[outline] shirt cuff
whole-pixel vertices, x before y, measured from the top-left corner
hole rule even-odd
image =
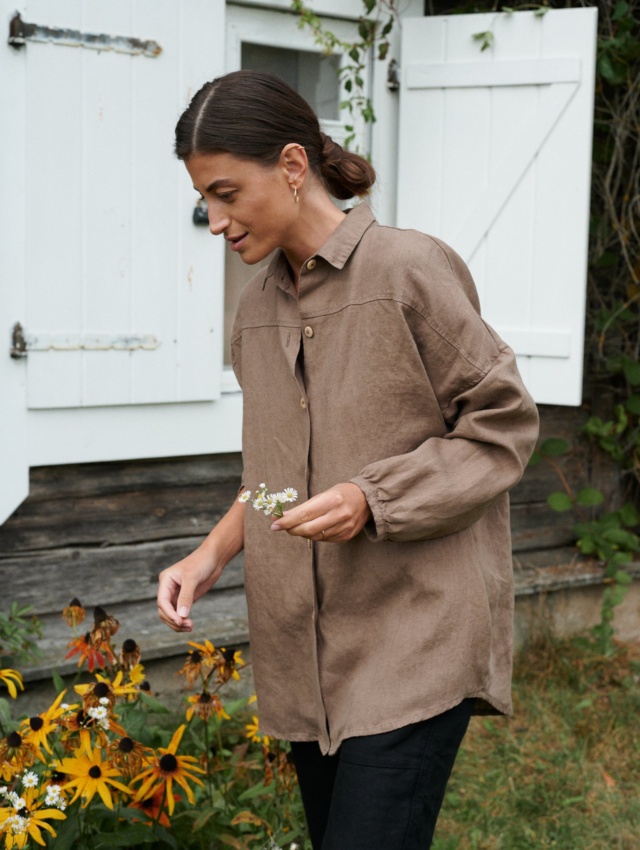
[[[365,525],[363,530],[369,539],[374,542],[380,542],[387,539],[388,531],[388,526],[384,514],[382,506],[378,498],[377,489],[370,484],[366,479],[361,476],[357,476],[354,478],[350,479],[350,483],[356,484],[362,491],[370,508],[372,516]]]

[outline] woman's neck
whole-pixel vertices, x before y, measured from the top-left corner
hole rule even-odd
[[[304,262],[318,251],[343,220],[346,214],[337,208],[323,189],[313,190],[301,195],[299,206],[300,212],[297,220],[291,231],[291,238],[281,246],[291,268],[295,286],[297,291],[300,272]]]

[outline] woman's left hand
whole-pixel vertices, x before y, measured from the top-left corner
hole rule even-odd
[[[301,504],[287,511],[270,526],[273,531],[286,531],[293,536],[300,536],[320,542],[343,542],[351,539],[359,533],[371,516],[371,511],[363,492],[356,484],[348,482],[336,485]]]

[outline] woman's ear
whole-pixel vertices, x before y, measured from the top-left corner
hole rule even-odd
[[[288,143],[282,150],[280,157],[280,165],[290,186],[299,190],[304,183],[308,170],[308,161],[305,149],[301,145],[293,143]]]

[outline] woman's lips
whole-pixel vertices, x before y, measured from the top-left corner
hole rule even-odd
[[[240,250],[243,246],[248,233],[242,235],[237,237],[227,237],[227,241],[229,242],[231,250],[236,251]]]

